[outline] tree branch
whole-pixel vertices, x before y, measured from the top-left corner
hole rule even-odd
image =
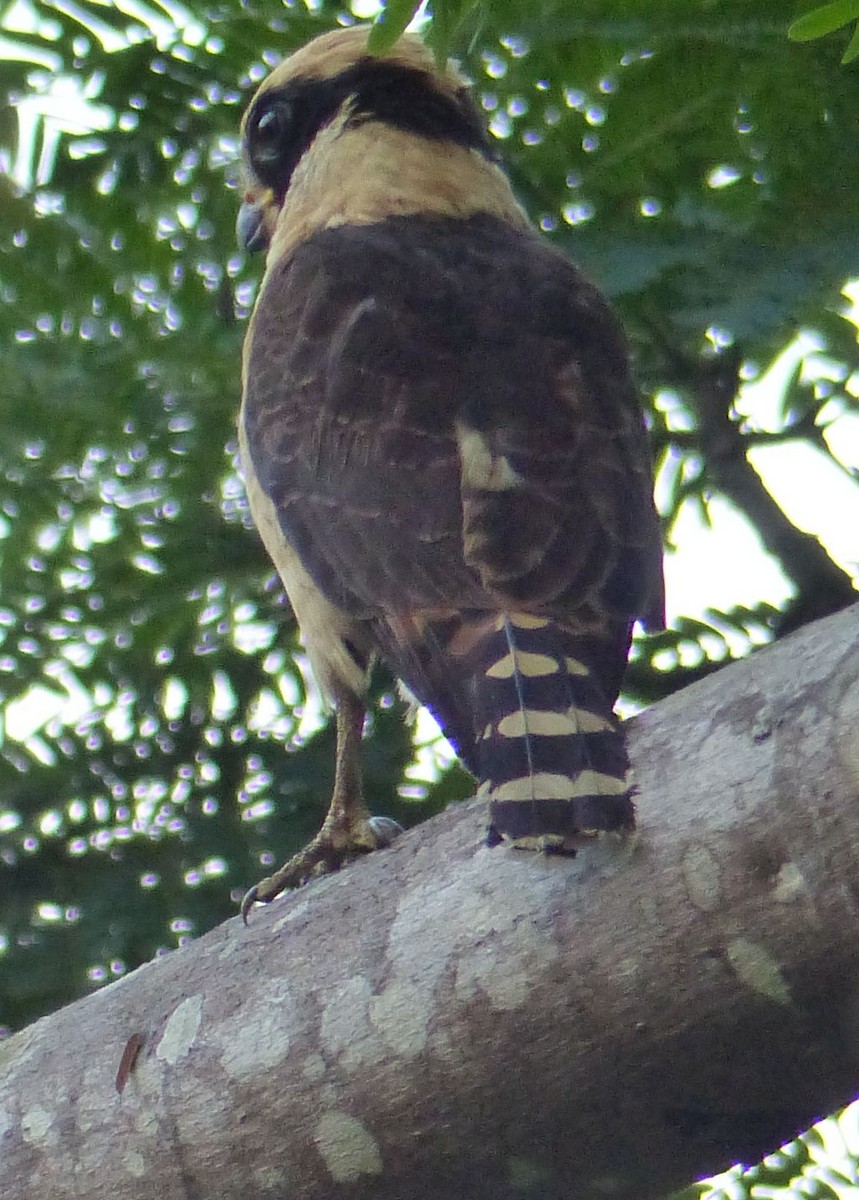
[[[765,546],[797,589],[797,595],[789,604],[779,625],[780,636],[856,601],[856,593],[850,575],[836,564],[816,537],[801,530],[792,523],[770,493],[747,457],[750,442],[731,415],[731,406],[738,390],[742,354],[737,346],[712,357],[692,359],[673,353],[674,367],[685,374],[689,392],[698,420],[698,434],[708,476],[714,486],[733,502],[750,520]]]
[[[639,832],[634,842],[601,841],[575,859],[544,858],[483,845],[484,805],[464,804],[402,837],[396,845],[255,914],[248,930],[236,919],[0,1044],[0,1188],[5,1199],[83,1200],[119,1193],[124,1199],[387,1200],[486,1200],[655,1197],[739,1159],[753,1160],[853,1096],[859,1071],[859,654],[856,607],[827,619],[660,703],[635,721],[630,740],[639,780]]]

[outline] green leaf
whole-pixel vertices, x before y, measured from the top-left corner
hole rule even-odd
[[[384,9],[375,19],[368,38],[368,48],[372,54],[380,55],[391,49],[394,44],[407,28],[420,7],[420,0],[386,0]]]
[[[796,19],[788,28],[788,36],[792,41],[801,42],[812,40],[822,37],[844,26],[859,16],[859,0],[833,0],[833,2],[811,11]]]
[[[432,0],[431,8],[432,20],[426,32],[426,39],[433,51],[437,63],[444,64],[450,56],[456,35],[463,17],[464,8],[471,9],[477,7],[466,0]]]
[[[857,23],[847,47],[841,60],[842,64],[845,65],[855,60],[859,55],[859,23]]]

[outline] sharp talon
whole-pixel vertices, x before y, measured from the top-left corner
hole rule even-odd
[[[258,887],[255,885],[246,892],[241,902],[240,909],[240,914],[245,925],[248,926],[248,917],[251,910],[258,899]]]
[[[391,818],[382,816],[369,817],[368,823],[377,842],[378,848],[385,848],[391,845],[395,839],[404,832],[403,826]]]
[[[395,820],[385,817],[371,817],[363,820],[344,833],[336,829],[324,828],[311,843],[275,872],[250,889],[241,900],[240,911],[243,922],[247,925],[250,912],[256,903],[267,904],[287,889],[298,888],[311,879],[336,871],[354,858],[378,848],[388,847],[404,830]]]

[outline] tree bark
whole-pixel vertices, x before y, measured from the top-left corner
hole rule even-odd
[[[6,1200],[86,1200],[116,1194],[127,1200],[363,1200],[582,1200],[656,1197],[738,1160],[755,1160],[859,1091],[859,606],[815,624],[662,702],[630,723],[639,790],[639,833],[624,842],[602,839],[573,861],[484,846],[484,805],[459,805],[366,860],[254,913],[247,929],[236,919],[0,1044],[0,1191]]]

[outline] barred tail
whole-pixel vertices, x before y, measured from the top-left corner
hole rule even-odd
[[[612,712],[627,645],[578,634],[550,620],[525,613],[511,613],[498,618],[472,649],[470,665],[474,671],[476,754],[481,793],[490,797],[492,830],[510,840],[544,838],[557,841],[576,834],[633,828],[634,810],[627,778],[628,760],[624,739]]]

